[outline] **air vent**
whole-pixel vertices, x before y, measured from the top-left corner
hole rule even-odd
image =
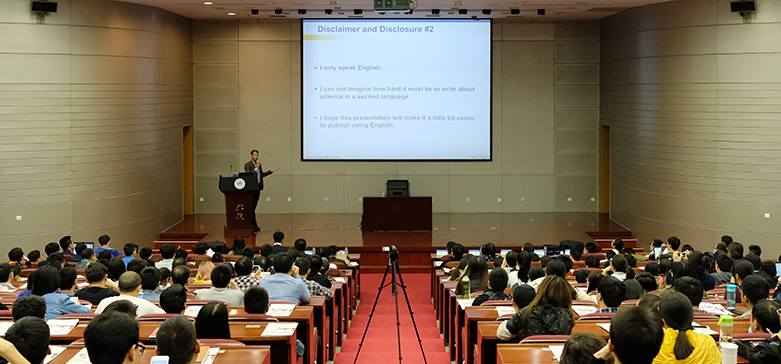
[[[587,12],[611,12],[615,13],[616,12],[620,12],[625,10],[629,8],[623,7],[600,7],[598,8],[593,8],[586,11]]]

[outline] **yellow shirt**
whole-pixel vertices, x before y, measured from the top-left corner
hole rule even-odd
[[[675,341],[678,335],[679,331],[668,327],[665,331],[662,345],[658,354],[653,360],[653,364],[721,364],[721,354],[714,339],[710,336],[704,334],[696,333],[691,330],[686,330],[686,335],[694,349],[692,353],[687,358],[680,360],[676,360],[674,352]]]

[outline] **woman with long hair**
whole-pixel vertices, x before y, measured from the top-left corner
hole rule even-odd
[[[538,287],[535,299],[526,307],[518,311],[513,317],[501,323],[497,331],[497,336],[501,339],[506,341],[518,336],[523,337],[535,335],[555,335],[560,334],[569,335],[573,329],[574,323],[571,307],[572,307],[573,288],[565,279],[555,275],[551,275],[545,278]]]
[[[662,345],[653,363],[658,364],[676,363],[685,364],[721,364],[721,354],[715,342],[711,336],[694,332],[692,327],[693,315],[693,308],[690,300],[684,294],[677,292],[672,292],[662,297],[660,304],[660,312],[666,326]]]
[[[481,291],[485,291],[488,287],[488,266],[486,260],[481,257],[477,257],[471,259],[463,275],[458,281],[459,283],[456,287],[456,294],[461,296],[464,292],[460,283],[462,278],[465,276],[469,276],[470,289],[470,293]]]
[[[224,302],[217,301],[211,301],[201,308],[197,316],[195,324],[197,339],[231,339],[230,328],[228,318],[228,309]]]

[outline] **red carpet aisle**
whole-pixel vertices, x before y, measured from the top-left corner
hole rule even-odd
[[[430,274],[404,274],[404,279],[417,326],[429,364],[450,364],[449,355],[444,348],[444,343],[439,334],[430,294]],[[358,363],[399,363],[396,330],[395,304],[391,286],[387,286],[382,292],[359,356]],[[352,364],[367,324],[372,307],[377,296],[377,290],[383,274],[362,274],[361,291],[362,300],[353,318],[347,338],[343,342],[340,353],[336,354],[334,364]],[[399,305],[400,331],[402,354],[402,363],[424,363],[406,302],[402,291],[399,286]],[[391,279],[389,274],[386,283]]]

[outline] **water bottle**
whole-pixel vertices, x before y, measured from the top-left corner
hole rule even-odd
[[[733,284],[728,284],[726,289],[726,293],[725,297],[727,304],[727,309],[730,310],[735,309],[736,299],[736,292],[737,286]]]
[[[729,315],[721,315],[718,323],[720,327],[720,332],[719,341],[723,343],[732,343],[733,333],[733,317]]]
[[[464,276],[461,281],[462,295],[462,299],[470,299],[470,280],[468,276]]]
[[[345,253],[345,255],[349,255],[349,252],[348,247],[345,247],[344,251]]]

